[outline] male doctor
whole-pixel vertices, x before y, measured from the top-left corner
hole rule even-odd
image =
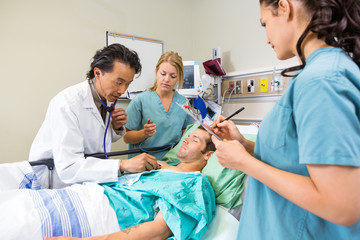
[[[113,102],[119,98],[126,90],[136,74],[140,73],[141,69],[140,61],[136,52],[131,51],[121,44],[113,44],[96,52],[87,75],[87,80],[66,89],[57,94],[50,102],[45,119],[31,146],[29,157],[29,161],[53,158],[55,165],[55,172],[53,182],[54,189],[75,183],[89,181],[98,183],[116,181],[119,174],[124,171],[135,172],[158,169],[158,163],[154,157],[145,153],[131,159],[123,160],[105,160],[93,157],[85,157],[85,155],[103,152],[104,142],[106,149],[111,149],[111,143],[116,141],[126,134],[123,125],[127,122],[125,110],[120,108],[115,108],[111,113],[111,121],[107,129],[107,123],[110,114],[106,110],[107,101]],[[35,167],[35,171],[43,188],[48,186],[48,174],[46,168],[42,167]],[[107,130],[106,139],[104,137]]]

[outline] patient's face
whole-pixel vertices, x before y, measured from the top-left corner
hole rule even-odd
[[[183,140],[183,143],[180,149],[177,154],[177,156],[181,162],[188,162],[204,158],[204,157],[201,151],[205,150],[207,140],[210,138],[210,134],[207,131],[199,129],[197,129],[191,133],[188,137]]]

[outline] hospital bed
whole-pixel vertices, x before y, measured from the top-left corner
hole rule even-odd
[[[203,172],[203,174],[207,175],[214,189],[216,197],[216,214],[202,238],[203,239],[215,240],[226,239],[236,239],[237,232],[241,210],[246,184],[246,177],[245,175],[229,169],[223,169],[218,163],[216,157],[211,161],[209,161]],[[6,196],[6,187],[13,188],[17,185],[8,186],[2,186],[6,181],[6,185],[11,184],[6,178],[11,177],[18,185],[21,181],[23,186],[30,183],[30,188],[38,189],[41,188],[35,184],[37,183],[31,183],[33,179],[32,170],[31,166],[26,161],[12,164],[3,164],[0,167],[0,204],[3,204],[4,196]],[[112,229],[116,224],[112,211],[113,211],[104,197],[100,197],[99,203],[100,201],[103,205],[101,222],[106,222],[105,225]],[[53,164],[49,161],[45,161],[43,162],[33,163],[33,165],[45,163],[49,169],[53,169]],[[171,154],[178,151],[175,146],[165,157],[171,158]],[[90,203],[86,203],[88,209],[97,210]],[[23,219],[24,225],[28,227],[29,223],[30,219]],[[93,231],[101,234],[101,231],[110,231],[105,229],[99,230],[98,229]],[[26,211],[23,206],[16,210]],[[119,152],[115,152],[114,155],[119,155]],[[33,229],[29,231],[29,236],[33,236],[30,233]],[[187,132],[189,135],[191,127]],[[183,138],[187,136],[185,132]],[[10,202],[5,199],[5,202],[9,203]],[[0,229],[0,234],[4,229]],[[37,230],[39,230],[39,226],[37,226]],[[23,232],[26,232],[26,227]],[[226,180],[223,178],[229,178]],[[4,194],[1,194],[2,190]],[[33,239],[37,238],[29,238]]]
[[[50,193],[36,195],[40,191],[26,192],[29,189],[13,190],[3,190],[0,194],[0,209],[3,216],[7,218],[0,226],[0,239],[29,239],[33,240],[42,239],[43,231],[47,231],[49,237],[55,227],[50,223],[54,218],[54,222],[61,218],[61,223],[69,226],[60,226],[62,234],[69,234],[75,230],[82,233],[80,236],[86,237],[92,235],[101,235],[113,232],[119,231],[119,227],[117,224],[117,218],[112,207],[106,197],[103,193],[103,189],[97,184],[93,183],[85,183],[85,190],[77,185],[73,185],[70,192],[57,194]],[[235,239],[238,226],[238,220],[228,212],[228,210],[220,205],[216,205],[216,212],[214,217],[202,238],[209,240]],[[40,216],[46,215],[43,209],[38,211],[38,205],[45,205],[49,212],[53,212],[53,207],[48,207],[49,203],[39,197],[47,197],[54,201],[58,210],[62,215],[46,218]],[[18,171],[20,173],[26,172],[26,176],[31,173],[31,166],[26,162],[19,162],[16,167],[12,164],[10,170],[15,177]],[[69,205],[67,197],[64,200],[64,195],[69,196],[74,199],[74,212],[68,213],[60,203],[64,201],[64,205]],[[23,185],[27,183],[29,188],[39,189],[39,185],[30,178]],[[0,167],[0,183],[4,177]],[[59,224],[57,224],[54,233],[59,233]],[[79,220],[80,224],[74,224],[74,218]],[[69,194],[75,191],[79,196],[75,197],[74,193]],[[46,230],[42,229],[45,224]]]

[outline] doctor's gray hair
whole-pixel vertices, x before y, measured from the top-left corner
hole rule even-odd
[[[124,46],[120,44],[112,44],[96,52],[91,63],[89,72],[85,75],[89,81],[95,77],[94,72],[95,67],[99,68],[103,72],[111,72],[113,69],[115,60],[124,64],[128,65],[133,69],[134,69],[136,74],[140,74],[141,70],[141,64],[138,55],[135,51],[130,50]]]

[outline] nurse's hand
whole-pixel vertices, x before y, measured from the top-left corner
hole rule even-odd
[[[241,142],[242,141],[244,137],[243,136],[238,129],[235,124],[235,123],[230,120],[222,121],[226,119],[221,115],[217,117],[213,124],[213,127],[216,126],[218,127],[214,128],[213,129],[214,133],[220,137],[221,139],[232,140],[237,140]]]
[[[252,158],[252,157],[245,148],[240,142],[236,140],[224,141],[219,141],[216,137],[212,136],[212,140],[215,145],[216,149],[215,154],[218,158],[218,162],[224,167],[238,170],[243,171],[244,166],[247,164],[248,160]]]
[[[144,134],[146,138],[150,137],[156,134],[156,124],[150,121],[150,119],[147,119],[147,123],[144,126]]]
[[[153,156],[146,153],[143,153],[130,159],[125,160],[121,160],[120,169],[121,172],[126,171],[134,173],[139,172],[154,170],[161,168],[158,164],[157,159]]]
[[[117,130],[121,128],[121,127],[127,123],[127,115],[124,109],[120,108],[115,108],[111,113],[113,129]]]

